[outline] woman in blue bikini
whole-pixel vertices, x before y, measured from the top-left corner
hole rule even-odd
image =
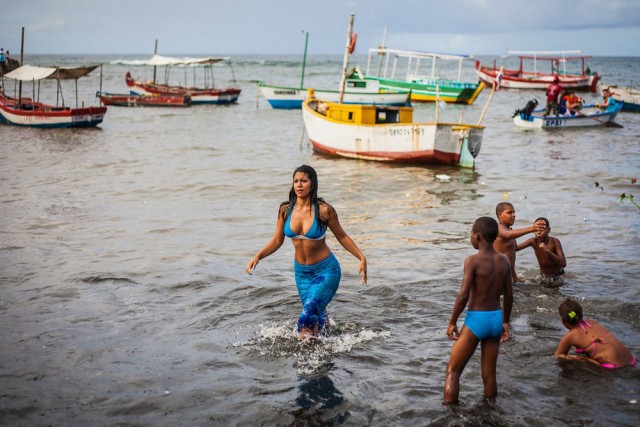
[[[285,236],[291,238],[294,248],[294,268],[296,284],[303,308],[298,321],[298,331],[301,337],[307,335],[316,336],[322,333],[327,321],[327,307],[338,288],[341,276],[341,269],[337,260],[326,243],[325,238],[326,229],[329,228],[341,245],[360,261],[359,268],[363,285],[367,280],[367,264],[365,256],[341,226],[335,209],[318,196],[318,180],[316,171],[308,165],[302,165],[293,172],[293,184],[289,194],[289,200],[280,205],[276,227],[274,235],[267,243],[249,262],[246,267],[246,272],[250,274],[262,259],[277,251],[283,244]]]

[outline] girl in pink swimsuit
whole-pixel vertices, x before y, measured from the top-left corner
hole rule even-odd
[[[569,330],[562,338],[555,353],[556,357],[566,360],[586,360],[605,368],[613,369],[636,365],[637,359],[622,342],[617,339],[612,333],[596,321],[592,319],[588,320],[584,319],[581,304],[571,299],[567,299],[557,308],[563,325]],[[567,354],[571,347],[575,347],[576,352],[584,354],[584,356],[572,355]]]

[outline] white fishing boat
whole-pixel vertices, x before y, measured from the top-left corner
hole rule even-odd
[[[413,117],[414,109],[409,106],[396,107],[377,105],[350,104],[329,102],[317,98],[311,88],[308,97],[303,103],[303,118],[307,135],[315,151],[329,155],[358,159],[399,163],[456,165],[462,167],[473,168],[482,144],[484,127],[480,124],[495,91],[493,90],[477,124],[439,122],[437,107],[435,121],[431,122],[414,122]],[[353,18],[352,14],[347,39],[347,46],[351,45]],[[343,74],[346,78],[349,54],[347,50],[344,57]]]
[[[318,100],[310,88],[310,94],[303,104],[303,118],[307,134],[315,151],[330,155],[358,159],[400,163],[453,165],[470,168],[474,167],[475,159],[481,148],[484,126],[459,123],[427,122],[413,122],[413,107],[398,107],[334,103]]]
[[[346,79],[342,102],[350,104],[371,104],[397,106],[408,105],[409,101],[410,91],[381,91],[379,83],[375,81],[365,80],[360,73],[357,77],[354,70],[354,77]],[[308,31],[305,35],[305,47],[302,65],[302,75],[299,87],[290,87],[271,85],[259,82],[257,87],[273,109],[300,109],[308,91],[304,86],[308,39]],[[340,102],[341,91],[337,88],[333,90],[319,89],[315,88],[315,93],[317,98],[333,102]],[[350,46],[350,54],[355,46],[355,40],[352,48]]]
[[[546,90],[549,84],[557,77],[564,89],[582,90],[595,92],[600,76],[589,69],[585,62],[592,57],[581,53],[578,49],[573,51],[511,51],[507,53],[518,55],[519,63],[519,69],[507,69],[502,66],[502,73],[495,61],[492,66],[481,65],[480,61],[476,60],[476,73],[481,80],[490,84],[499,79],[501,88],[510,89],[531,89]]]
[[[96,69],[98,65],[72,68],[54,67],[39,67],[28,65],[24,65],[3,76],[3,79],[11,79],[19,82],[18,89],[14,93],[0,92],[0,123],[13,126],[49,128],[95,127],[103,121],[108,108],[102,106],[79,106],[77,98],[75,107],[68,106],[61,95],[62,89],[61,81],[66,80],[76,81]],[[55,83],[57,98],[60,102],[54,104],[40,102],[40,91],[47,86],[51,86]],[[31,97],[25,96],[27,91],[22,92],[22,84],[31,82]],[[51,84],[46,84],[47,79]]]
[[[153,66],[153,81],[136,81],[128,71],[125,76],[125,82],[131,94],[151,96],[188,96],[191,100],[191,105],[213,104],[223,105],[237,102],[241,92],[239,87],[231,86],[224,88],[216,87],[214,75],[214,65],[221,63],[231,64],[229,57],[176,58],[157,55],[157,41],[156,39],[155,54],[146,62],[137,62],[138,65]],[[175,84],[170,77],[171,71],[179,69],[184,72],[183,84]],[[156,78],[156,67],[164,67],[164,79],[162,83],[158,82]],[[192,85],[188,85],[189,68],[193,70]],[[202,68],[201,79],[196,78],[195,68]],[[231,68],[234,85],[236,79]]]
[[[378,82],[358,79],[347,79],[342,102],[348,104],[371,104],[393,106],[401,106],[410,104],[410,92],[394,92],[380,93]],[[258,87],[271,106],[276,109],[300,109],[307,96],[308,90],[299,88],[275,86],[272,86],[259,83]],[[334,102],[339,102],[340,96],[340,90],[327,90],[317,89],[315,92],[316,97],[323,100]]]
[[[532,129],[557,129],[600,126],[607,127],[616,127],[621,128],[622,126],[613,121],[622,107],[622,103],[616,103],[615,107],[605,112],[595,105],[584,105],[581,110],[572,114],[570,113],[562,115],[544,115],[545,109],[539,109],[535,110],[530,113],[525,112],[516,112],[513,117],[514,124],[518,127]]]

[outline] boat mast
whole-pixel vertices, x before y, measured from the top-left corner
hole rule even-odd
[[[21,40],[20,61],[20,65],[24,65],[24,39],[25,29],[26,28],[22,27],[21,36]],[[22,80],[19,80],[18,88],[18,108],[20,108],[21,101],[22,87]],[[15,87],[14,85],[14,89],[15,91]]]
[[[355,14],[351,14],[348,29],[345,50],[343,61],[343,71],[342,75],[340,88],[339,103],[342,103],[343,101],[344,94],[348,69],[349,51],[352,38],[352,33]]]
[[[156,68],[157,68],[154,64],[153,73],[153,83],[156,84]],[[156,55],[157,54],[158,40],[157,38],[155,41],[154,55]]]
[[[308,40],[309,34],[306,30],[305,33],[305,45],[303,59],[302,70],[302,74],[300,86],[300,90],[304,88],[304,83],[305,71],[307,54]]]

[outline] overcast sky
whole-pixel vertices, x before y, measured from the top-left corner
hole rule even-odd
[[[605,56],[640,56],[640,0],[400,0],[76,0],[0,0],[0,46],[18,56],[20,49],[21,27],[25,28],[25,54],[151,54],[158,38],[158,53],[166,55],[195,54],[207,55],[238,54],[300,54],[304,48],[304,31],[309,32],[308,54],[340,54],[344,51],[349,15],[355,14],[354,30],[358,33],[357,54],[366,54],[368,49],[381,44],[385,26],[388,30],[386,46],[399,49],[482,55],[504,54],[508,50],[581,50],[586,54]]]

